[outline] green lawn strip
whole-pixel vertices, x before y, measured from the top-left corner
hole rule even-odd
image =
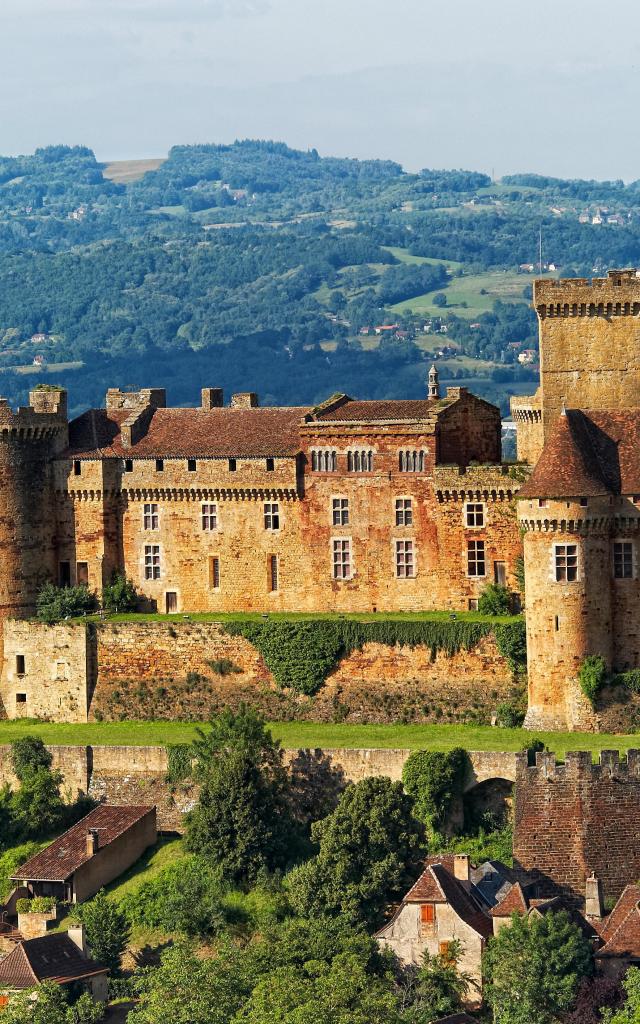
[[[287,749],[310,748],[428,749],[446,751],[458,746],[477,751],[518,751],[538,737],[555,753],[562,757],[568,750],[589,750],[595,753],[603,749],[616,749],[623,752],[631,748],[640,748],[640,735],[555,732],[532,732],[520,729],[503,729],[487,726],[418,724],[364,725],[343,723],[283,722],[269,725],[275,735]],[[40,736],[49,745],[111,745],[154,746],[189,742],[194,738],[197,723],[161,721],[131,721],[69,724],[39,722],[31,720],[0,721],[0,743],[6,744],[27,734]]]
[[[137,623],[154,622],[178,623],[183,622],[209,622],[258,621],[269,619],[285,621],[346,620],[369,622],[390,620],[401,621],[452,621],[456,620],[494,624],[512,622],[521,620],[522,616],[489,616],[474,612],[423,611],[425,612],[378,612],[346,614],[338,613],[294,613],[290,612],[264,613],[232,613],[216,612],[167,614],[159,613],[127,613],[102,616],[90,615],[67,620],[73,624],[85,622],[100,623],[116,623],[133,622]]]

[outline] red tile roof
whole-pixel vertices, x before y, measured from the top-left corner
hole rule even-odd
[[[546,444],[531,477],[519,493],[519,497],[537,497],[558,498],[615,494],[631,494],[640,492],[640,408],[621,411],[592,411],[568,410],[560,416],[553,432]]]
[[[337,408],[330,408],[325,411],[319,410],[317,414],[317,419],[343,422],[348,421],[366,422],[372,420],[403,420],[432,419],[444,408],[456,399],[378,400],[356,400],[348,398],[346,402]]]
[[[491,909],[488,913],[493,917],[510,917],[512,913],[517,912],[526,914],[529,907],[520,883],[513,884],[503,900]]]
[[[84,956],[76,945],[69,937],[67,933],[52,933],[45,936],[21,941],[0,963],[0,989],[27,989],[45,981],[51,981],[61,984],[107,972],[107,968],[93,960]]]
[[[485,938],[493,934],[492,924],[477,902],[454,875],[454,855],[445,855],[441,857],[432,857],[427,859],[427,866],[425,870],[403,899],[403,903],[428,902],[449,904],[458,916]]]
[[[640,885],[630,885],[625,888],[616,905],[607,919],[600,933],[605,945],[595,954],[599,956],[626,956],[640,959]]]
[[[279,457],[295,455],[300,449],[299,427],[305,414],[310,411],[307,407],[229,408],[206,410],[191,408],[159,408],[154,410],[144,436],[135,444],[125,449],[122,444],[121,425],[132,414],[127,410],[91,409],[72,421],[69,426],[69,448],[67,454],[71,457],[103,458],[118,457],[211,457]]]
[[[77,869],[91,858],[87,851],[86,837],[89,830],[98,831],[98,851],[106,847],[154,809],[149,806],[115,806],[102,804],[93,810],[79,822],[39,853],[35,855],[18,868],[12,877],[13,881],[46,881],[63,882],[70,878]]]

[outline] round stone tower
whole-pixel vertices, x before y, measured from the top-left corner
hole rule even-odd
[[[589,702],[581,692],[578,680],[580,665],[587,655],[601,655],[610,669],[613,661],[612,637],[611,536],[613,517],[612,496],[603,495],[563,500],[551,499],[522,499],[518,500],[520,525],[524,532],[528,674],[528,707],[526,727],[543,729],[593,729],[596,720]]]
[[[37,389],[30,394],[30,406],[13,412],[5,399],[0,398],[0,619],[25,616],[33,613],[38,591],[44,579],[57,577],[55,548],[56,528],[56,513],[54,499],[53,457],[68,446],[68,429],[66,392],[59,389]]]

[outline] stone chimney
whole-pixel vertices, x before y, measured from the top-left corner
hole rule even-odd
[[[231,406],[234,408],[253,408],[259,406],[259,399],[257,394],[252,392],[247,392],[245,393],[241,393],[233,394],[231,400]]]
[[[470,882],[470,859],[468,854],[456,854],[454,857],[454,877],[458,880],[464,882]]]
[[[601,880],[592,872],[591,876],[586,879],[585,904],[585,915],[589,918],[602,919],[604,915],[604,900]]]
[[[110,411],[122,410],[133,411],[139,411],[147,407],[156,408],[166,408],[166,388],[149,388],[134,392],[123,392],[116,388],[109,388],[106,395],[106,409]]]
[[[224,398],[223,388],[203,388],[201,391],[201,409],[205,411],[209,411],[215,408],[223,408]]]
[[[56,388],[52,386],[44,386],[30,391],[29,396],[29,403],[32,409],[37,413],[44,413],[57,415],[65,419],[67,418],[67,391],[63,388]]]
[[[428,375],[428,399],[440,399],[439,376],[438,371],[434,363],[430,369]]]
[[[99,839],[97,830],[93,829],[89,829],[86,834],[86,852],[87,856],[92,857],[98,852],[99,846]]]
[[[77,923],[69,928],[67,934],[70,940],[74,943],[85,958],[89,958],[90,954],[88,948],[86,940],[84,926],[82,923]]]

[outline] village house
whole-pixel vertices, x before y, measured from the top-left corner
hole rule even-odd
[[[83,926],[79,925],[64,933],[52,933],[38,938],[26,939],[17,943],[10,953],[0,963],[0,1010],[9,1003],[12,995],[46,982],[51,982],[66,988],[87,991],[95,1002],[106,1002],[108,995],[108,968],[93,960],[86,943]]]
[[[148,806],[114,806],[103,804],[96,808],[61,836],[18,868],[11,880],[26,889],[29,896],[49,896],[61,902],[78,903],[88,899],[135,863],[147,848],[157,842],[156,808]]]
[[[473,979],[465,997],[470,1005],[477,1005],[481,1000],[482,983],[481,958],[488,939],[493,933],[492,919],[485,913],[485,905],[472,883],[469,857],[465,855],[444,855],[427,858],[425,870],[403,899],[401,904],[388,922],[375,936],[381,946],[391,948],[402,963],[419,965],[425,952],[446,957],[453,942],[459,942],[461,949],[460,970]]]
[[[595,953],[595,959],[597,970],[604,975],[616,981],[622,978],[630,966],[640,966],[640,884],[627,885],[614,908],[604,921],[600,930],[602,945]]]

